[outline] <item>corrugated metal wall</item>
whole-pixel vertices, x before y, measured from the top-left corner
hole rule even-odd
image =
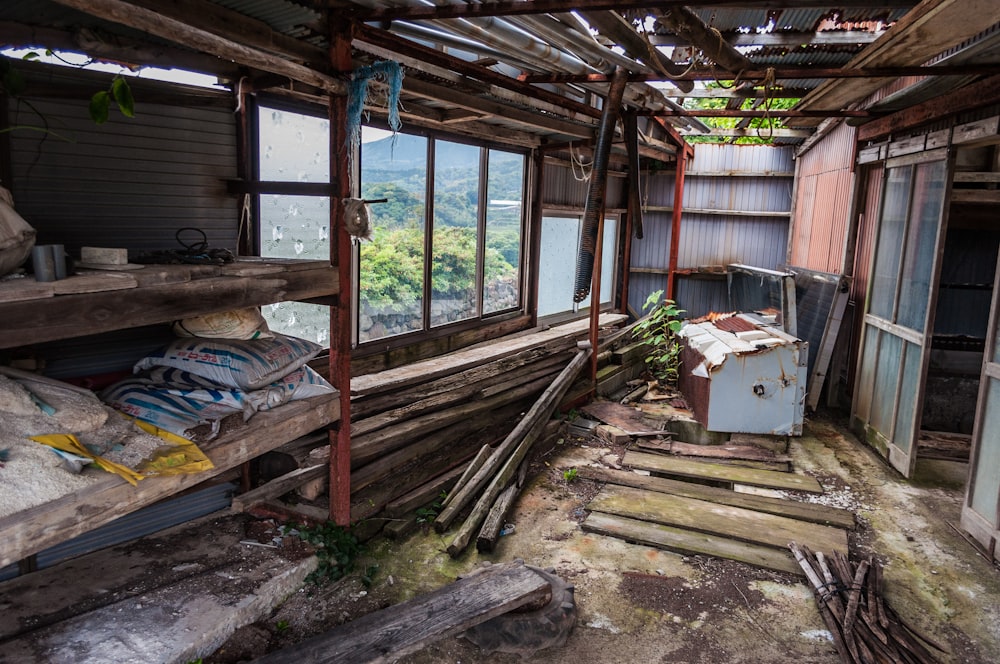
[[[796,201],[793,215],[790,248],[790,265],[837,274],[843,273],[842,258],[849,220],[856,129],[842,123],[815,146],[799,158]]]
[[[774,269],[786,262],[788,224],[792,193],[792,147],[720,145],[695,145],[695,156],[686,174],[678,268],[697,272],[701,268],[739,263]],[[645,204],[654,210],[644,213],[644,239],[633,241],[629,305],[638,314],[649,293],[665,287],[671,236],[671,211],[661,209],[673,206],[674,177],[671,172],[643,178]],[[729,308],[724,276],[700,273],[678,277],[676,301],[692,317]]]
[[[71,255],[78,255],[79,246],[125,247],[132,260],[141,252],[182,249],[174,234],[187,226],[204,230],[209,247],[236,250],[240,207],[238,197],[227,193],[226,181],[237,177],[237,128],[228,93],[208,90],[196,91],[153,81],[130,79],[135,101],[135,118],[126,118],[112,105],[108,122],[98,125],[88,116],[88,94],[109,87],[110,75],[94,72],[52,67],[26,73],[29,94],[34,87],[64,91],[65,97],[29,98],[37,113],[22,102],[11,101],[8,120],[12,126],[49,127],[55,134],[34,130],[9,131],[12,183],[5,183],[13,192],[16,210],[36,229],[38,244],[63,244]],[[129,368],[139,356],[164,341],[146,327],[71,339],[35,347],[36,358],[45,363],[47,374],[63,378],[111,372]],[[188,231],[180,239],[190,243],[201,237]]]
[[[859,225],[850,296],[844,321],[845,329],[849,325],[850,336],[838,338],[838,346],[845,344],[849,351],[846,378],[849,394],[853,394],[858,350],[872,257],[875,241],[876,230],[882,193],[884,165],[880,162],[859,167],[858,177],[863,179],[863,187],[859,195],[859,204],[863,204],[863,210]]]
[[[88,116],[86,99],[39,99],[31,101],[51,129],[70,140],[36,131],[13,131],[10,135],[14,198],[17,210],[38,232],[38,243],[62,243],[72,253],[82,246],[127,247],[131,253],[163,249],[180,249],[174,234],[179,228],[194,227],[205,231],[209,246],[235,249],[240,209],[237,197],[227,194],[225,181],[236,177],[236,124],[232,110],[218,107],[186,107],[143,102],[142,92],[136,91],[136,115],[129,120],[112,107],[110,120],[98,126]],[[19,112],[11,111],[11,124],[39,125],[40,119],[22,104]]]
[[[549,162],[545,164],[543,200],[546,205],[577,207],[582,213],[586,200],[587,191],[589,185],[587,181],[576,179],[582,175],[578,169],[574,175],[574,170],[568,165],[564,166],[556,163]],[[606,209],[624,208],[625,204],[624,194],[626,187],[626,179],[609,174],[605,201]]]

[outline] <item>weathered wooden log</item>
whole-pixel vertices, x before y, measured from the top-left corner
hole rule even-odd
[[[244,511],[247,507],[256,503],[275,498],[287,493],[312,480],[325,475],[328,471],[328,465],[322,464],[297,469],[272,480],[261,486],[234,497],[232,501],[232,509],[237,512]]]
[[[435,520],[435,528],[442,533],[451,523],[457,515],[490,480],[508,457],[515,450],[530,431],[537,428],[537,435],[589,357],[590,350],[579,351],[570,363],[541,395],[526,415],[495,450],[487,461]],[[499,490],[489,499],[491,504]]]
[[[354,438],[351,445],[352,467],[357,468],[403,446],[408,442],[431,432],[460,421],[471,419],[483,413],[487,413],[514,401],[537,393],[543,389],[547,381],[543,379],[538,379],[491,398],[468,402],[448,409],[427,414],[402,423],[398,426],[389,427],[372,433]]]
[[[442,509],[448,506],[456,493],[461,490],[468,481],[482,466],[490,455],[491,447],[487,444],[482,447],[477,455],[472,460],[445,499],[442,504]]]
[[[473,532],[479,528],[489,509],[503,488],[509,483],[534,442],[545,429],[548,419],[579,372],[587,362],[591,353],[590,348],[581,351],[545,392],[511,434],[505,440],[498,449],[503,448],[509,441],[512,446],[519,438],[520,442],[504,463],[500,470],[488,485],[478,502],[449,545],[447,550],[452,557],[457,556],[468,544]],[[448,509],[454,508],[459,503],[457,499]],[[491,458],[480,472],[485,470],[494,457]],[[518,429],[523,429],[523,435]],[[469,486],[474,485],[471,480]]]
[[[492,397],[501,392],[508,392],[512,388],[532,381],[544,375],[547,367],[550,371],[558,359],[557,357],[543,357],[536,362],[513,368],[506,373],[456,385],[450,390],[429,396],[417,387],[412,390],[412,398],[405,404],[373,414],[369,417],[359,419],[356,414],[352,426],[352,435],[356,438],[400,422],[411,419],[427,413],[438,411],[462,402]],[[504,386],[497,390],[497,384]]]
[[[509,485],[496,499],[485,520],[477,538],[477,551],[489,553],[493,551],[505,522],[506,517],[519,493],[518,483],[514,482]]]
[[[463,471],[460,465],[433,478],[425,483],[387,503],[384,512],[386,517],[395,518],[433,503],[444,491],[449,491]]]

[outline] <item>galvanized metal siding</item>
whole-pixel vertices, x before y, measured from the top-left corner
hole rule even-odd
[[[114,108],[107,123],[98,126],[87,116],[86,101],[42,99],[32,101],[51,129],[70,141],[35,131],[13,131],[10,136],[14,194],[17,211],[38,231],[38,243],[62,243],[71,253],[84,245],[126,247],[132,252],[180,248],[174,234],[179,228],[194,227],[205,232],[210,247],[236,248],[240,205],[237,197],[227,193],[226,180],[236,178],[236,127],[233,112],[222,108],[191,108],[144,103],[138,98],[135,118],[127,119]],[[39,119],[22,105],[19,113],[11,112],[11,123],[38,124]]]
[[[573,169],[569,166],[551,163],[545,163],[542,198],[545,205],[566,206],[583,210],[585,206],[589,182],[585,180],[577,180],[581,175],[579,171],[574,174]],[[608,175],[605,199],[605,207],[609,210],[625,208],[626,179],[622,177]]]
[[[842,273],[842,257],[849,219],[856,129],[842,123],[799,159],[797,192],[792,223],[790,254],[791,265],[828,273]]]
[[[845,319],[853,323],[850,329],[851,338],[844,340],[849,350],[847,373],[848,393],[853,394],[864,310],[876,234],[883,183],[884,166],[880,163],[859,167],[858,177],[863,179],[863,189],[859,200],[864,206],[859,226],[856,250],[853,268],[854,272],[848,306]]]
[[[773,270],[786,262],[787,237],[793,178],[773,175],[792,172],[792,149],[763,146],[697,145],[690,173],[685,179],[684,206],[678,255],[678,269],[697,271],[699,267],[743,263]],[[671,211],[658,211],[644,214],[644,239],[633,241],[629,305],[637,312],[651,291],[665,287],[670,245]],[[700,274],[678,277],[676,299],[691,317],[728,308],[725,278]],[[673,207],[674,174],[658,174],[642,182],[647,206],[666,208]],[[765,212],[761,215],[711,214],[703,211]],[[659,274],[649,274],[648,270],[657,270]]]

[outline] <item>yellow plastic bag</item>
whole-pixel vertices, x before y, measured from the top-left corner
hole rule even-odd
[[[45,434],[47,435],[31,436],[31,440],[83,457],[90,458],[102,469],[120,476],[134,486],[145,476],[123,465],[121,465],[110,461],[92,453],[72,434]]]
[[[191,441],[144,421],[130,418],[133,423],[147,433],[154,435],[164,440],[164,445],[156,449],[150,457],[144,460],[134,469],[111,461],[91,452],[73,434],[50,434],[30,437],[31,439],[58,449],[92,459],[100,467],[107,471],[119,475],[134,486],[140,479],[159,475],[163,476],[195,473],[214,468],[212,461]]]
[[[157,449],[152,457],[142,462],[138,469],[144,476],[165,475],[163,476],[195,473],[214,468],[214,464],[200,449],[196,444],[189,440],[142,420],[133,419],[134,423],[146,432],[159,437],[171,444]]]

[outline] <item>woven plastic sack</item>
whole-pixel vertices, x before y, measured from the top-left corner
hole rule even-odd
[[[8,273],[19,267],[28,257],[35,243],[36,231],[13,209],[13,200],[11,194],[6,188],[0,187],[0,276]]]
[[[172,327],[174,334],[181,337],[219,338],[243,340],[272,337],[266,321],[257,307],[250,307],[228,311],[212,313],[201,316],[183,319],[174,322]]]
[[[228,340],[195,338],[178,340],[166,347],[143,358],[134,366],[133,371],[137,373],[157,367],[171,367],[181,369],[221,385],[247,391],[259,389],[301,367],[324,350],[322,346],[307,340],[275,333],[272,338],[248,340]]]

